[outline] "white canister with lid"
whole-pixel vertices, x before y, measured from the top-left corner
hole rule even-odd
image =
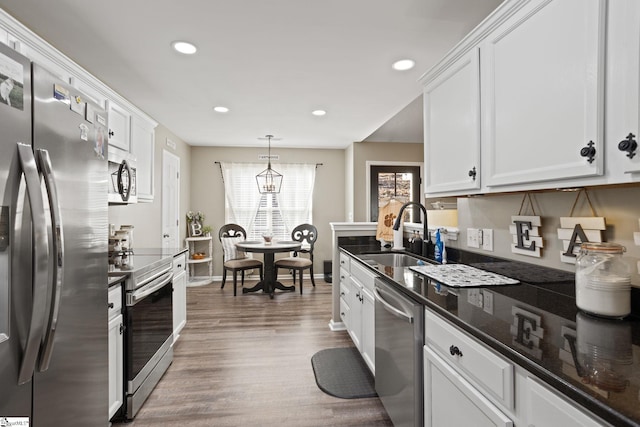
[[[587,242],[582,244],[576,263],[576,304],[579,309],[592,314],[608,317],[620,318],[629,314],[631,310],[630,297],[630,269],[621,256],[626,250],[624,246],[614,243]]]

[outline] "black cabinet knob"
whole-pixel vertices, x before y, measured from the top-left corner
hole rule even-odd
[[[589,141],[589,143],[584,147],[580,150],[580,154],[582,157],[586,157],[588,162],[591,163],[595,160],[594,159],[596,152],[593,141]]]
[[[109,137],[113,137],[114,136],[114,132],[111,130],[110,129],[108,133]]]
[[[109,309],[113,309],[114,307],[114,303],[110,302],[112,303],[108,303],[108,307]]]
[[[476,171],[476,167],[474,166],[470,171],[469,169],[468,176],[471,177],[475,181],[477,173]]]
[[[449,350],[451,355],[454,356],[458,356],[462,357],[463,355],[462,353],[457,346],[453,345],[451,345]]]
[[[636,155],[635,151],[638,145],[635,139],[635,135],[629,132],[629,135],[623,140],[619,142],[618,147],[619,151],[625,151],[627,152],[626,156],[631,159]]]

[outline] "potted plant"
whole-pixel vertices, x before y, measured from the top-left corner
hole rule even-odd
[[[202,227],[202,231],[204,235],[204,236],[209,237],[211,236],[212,227],[208,225],[206,225]]]

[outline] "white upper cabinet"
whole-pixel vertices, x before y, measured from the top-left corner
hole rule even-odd
[[[131,121],[131,144],[132,152],[137,160],[137,198],[138,202],[149,202],[153,201],[154,195],[154,164],[155,142],[155,124],[133,114]]]
[[[109,145],[118,148],[127,152],[131,152],[131,135],[130,131],[131,119],[131,113],[121,106],[111,100],[107,100],[108,121],[109,129]]]
[[[441,71],[431,77],[424,87],[424,121],[425,137],[424,144],[426,169],[425,170],[425,192],[429,194],[467,190],[478,190],[480,186],[480,119],[479,50],[474,48],[448,65]]]
[[[488,187],[595,176],[604,174],[604,95],[606,0],[536,0],[530,2],[494,30],[481,44],[482,153],[485,183]]]
[[[615,182],[639,181],[640,177],[640,147],[638,147],[638,139],[640,132],[640,3],[636,0],[616,0],[609,2],[608,13],[610,24],[607,30],[607,91],[608,97],[606,102],[607,118],[606,136],[607,140],[607,149],[606,153],[607,171]]]
[[[640,182],[640,159],[638,139],[640,135],[640,2],[633,0],[507,0],[420,79],[424,86],[425,128],[426,197],[448,196]],[[469,180],[469,171],[476,166],[476,181]]]
[[[79,78],[71,76],[69,83],[104,109],[106,105],[106,99],[104,95],[99,92],[96,88],[83,80]]]

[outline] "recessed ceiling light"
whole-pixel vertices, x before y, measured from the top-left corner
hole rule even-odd
[[[322,116],[326,115],[326,112],[327,111],[318,109],[319,110],[316,110],[312,111],[312,114],[316,116]]]
[[[190,55],[190,54],[194,54],[197,50],[196,46],[191,43],[183,41],[176,41],[172,43],[172,46],[177,52]]]
[[[222,106],[216,106],[215,108],[214,106],[214,111],[218,112],[219,113],[225,113],[229,111],[229,108]]]
[[[415,61],[414,61],[410,59],[402,59],[404,60],[395,61],[397,62],[393,63],[392,68],[396,70],[403,71],[412,69],[415,65]]]

